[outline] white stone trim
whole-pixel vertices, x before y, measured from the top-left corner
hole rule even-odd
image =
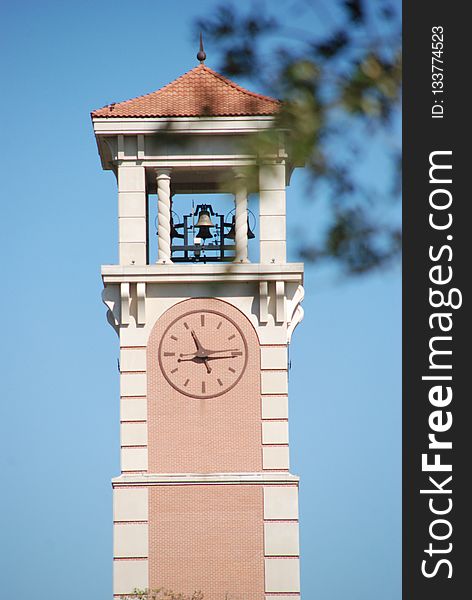
[[[142,560],[115,560],[113,567],[113,588],[114,594],[131,594],[136,588],[141,589],[146,589],[148,586],[148,559]]]
[[[282,395],[280,396],[262,396],[262,419],[288,419],[288,395]]]
[[[286,241],[278,240],[260,240],[260,262],[266,264],[285,264],[286,256]]]
[[[118,193],[127,192],[137,192],[144,193],[146,188],[145,179],[145,171],[143,165],[128,165],[124,164],[119,166],[118,171]]]
[[[120,379],[120,396],[145,396],[147,392],[147,377],[146,373],[122,373]]]
[[[121,431],[121,446],[147,446],[147,442],[148,432],[147,423],[122,422],[120,427]]]
[[[275,285],[276,289],[276,311],[275,320],[282,323],[286,321],[286,306],[285,281],[276,281]]]
[[[287,369],[288,365],[288,356],[287,345],[281,346],[261,346],[261,369]]]
[[[287,331],[287,339],[289,344],[291,342],[291,338],[295,329],[299,323],[303,320],[304,314],[304,310],[301,305],[305,294],[303,286],[299,285],[289,305],[288,313],[287,318],[289,325]]]
[[[264,523],[264,548],[265,556],[299,556],[299,527],[298,522],[268,522]]]
[[[260,235],[260,241],[286,241],[286,221],[285,216],[277,215],[264,215],[260,217],[259,229]]]
[[[122,348],[120,354],[120,368],[122,373],[128,371],[146,371],[146,348],[133,349],[135,348]]]
[[[114,528],[113,545],[115,558],[148,558],[148,523],[115,523]]]
[[[268,307],[269,297],[269,285],[267,281],[261,281],[259,284],[259,319],[261,323],[268,323],[269,311]]]
[[[102,301],[107,307],[107,320],[116,332],[118,335],[121,316],[121,290],[119,286],[115,285],[110,286],[105,286],[101,295]]]
[[[141,325],[145,324],[146,320],[146,314],[145,310],[146,304],[146,283],[142,282],[138,282],[136,288],[137,286],[137,324]]]
[[[263,458],[263,468],[273,470],[280,470],[289,469],[289,446],[266,446],[262,448]]]
[[[147,471],[148,467],[148,451],[146,447],[129,447],[125,448],[121,448],[121,471]]]
[[[277,164],[268,161],[261,165],[259,171],[259,184],[260,192],[273,191],[285,191],[286,185],[286,170],[285,163],[281,162]]]
[[[278,394],[288,394],[288,374],[286,370],[267,370],[265,371],[261,371],[261,393],[269,395]]]
[[[265,592],[300,592],[299,558],[265,558]]]
[[[278,190],[265,191],[263,195],[263,201],[259,205],[259,217],[275,215],[284,216],[286,213],[286,195],[285,188]]]
[[[266,594],[265,596],[265,600],[299,600],[300,598],[300,594],[298,593],[290,593],[290,595],[286,595],[276,594],[277,595],[270,594]]]
[[[212,264],[171,264],[152,264],[144,267],[139,265],[103,265],[101,270],[104,283],[136,282],[161,283],[211,282],[222,281],[226,282],[233,281],[257,281],[279,281],[301,283],[303,279],[303,263],[270,264],[250,263]]]
[[[262,444],[288,444],[289,440],[288,421],[266,421],[261,424],[262,430]]]
[[[211,117],[207,117],[141,118],[117,117],[113,118],[93,117],[92,121],[96,136],[115,134],[125,134],[129,135],[144,134],[154,134],[161,128],[167,131],[170,125],[173,133],[214,133],[218,131],[229,134],[251,132],[271,127],[274,118],[270,116]]]
[[[275,520],[298,519],[299,515],[298,508],[298,487],[295,485],[280,485],[276,486],[270,486],[264,487],[264,519]]]
[[[114,521],[147,521],[149,516],[148,505],[148,491],[147,487],[139,487],[120,488],[113,489],[113,517]]]
[[[126,398],[121,398],[120,405],[120,417],[122,421],[147,421],[147,402],[146,398],[128,398],[124,397]]]
[[[112,480],[113,486],[126,485],[146,485],[161,484],[165,485],[174,484],[178,485],[185,484],[213,484],[217,485],[226,484],[282,484],[286,483],[295,484],[299,483],[299,477],[289,473],[283,473],[249,472],[247,473],[211,473],[207,474],[191,473],[176,473],[158,474],[152,473],[124,474]]]
[[[143,203],[143,192],[137,191],[120,191],[118,195],[118,213],[120,218],[137,217],[146,218],[146,206],[144,201]]]
[[[146,220],[142,217],[119,217],[119,239],[120,243],[133,243],[140,244],[143,242],[143,238],[146,234]]]
[[[128,325],[130,321],[129,322],[130,316],[130,282],[121,282],[120,286],[121,304],[121,325]]]

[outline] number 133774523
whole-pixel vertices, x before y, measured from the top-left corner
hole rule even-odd
[[[441,26],[433,26],[432,31],[431,44],[432,52],[431,56],[432,60],[432,85],[433,103],[431,113],[432,118],[443,118],[444,114],[444,61],[443,57],[444,51],[444,28]]]

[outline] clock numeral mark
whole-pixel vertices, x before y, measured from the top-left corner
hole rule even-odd
[[[178,371],[178,368],[176,368],[170,371],[172,374]]]
[[[178,341],[178,338],[176,336],[172,335],[170,336],[172,340],[177,341]]]
[[[234,370],[236,369],[234,369],[231,367],[229,367],[229,371],[233,373],[237,372]]]
[[[227,339],[230,340],[234,339],[236,337],[235,334],[230,335]]]
[[[233,357],[240,356],[242,356],[242,351],[234,351],[231,353]]]
[[[205,393],[206,391],[206,386],[205,381],[202,381],[202,385],[201,387],[202,393]]]
[[[187,386],[190,380],[187,378],[183,385],[185,386],[183,387],[187,387]]]
[[[222,383],[221,379],[218,378],[217,381],[220,386],[223,386],[223,381]]]
[[[164,352],[164,356],[167,357],[175,356],[175,352]]]
[[[200,316],[201,323],[201,327],[204,327],[205,325],[205,316],[206,315],[202,314]]]
[[[185,322],[183,323],[184,327],[188,330],[189,328],[189,324],[188,326],[187,322]]]
[[[222,325],[222,321],[220,321],[217,326],[216,329],[219,329]]]

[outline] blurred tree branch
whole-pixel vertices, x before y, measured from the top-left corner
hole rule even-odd
[[[204,595],[199,590],[190,595],[179,593],[163,588],[159,588],[157,589],[147,589],[145,590],[135,589],[133,593],[127,598],[124,600],[204,600]]]
[[[220,57],[219,70],[228,76],[242,78],[256,84],[267,93],[284,101],[272,129],[252,140],[254,152],[261,154],[277,142],[280,129],[287,130],[292,159],[295,164],[305,164],[309,179],[309,199],[323,198],[330,214],[324,230],[314,237],[312,230],[304,236],[299,252],[306,260],[334,260],[347,274],[359,274],[391,264],[401,251],[401,231],[398,214],[392,208],[392,201],[399,198],[400,164],[399,117],[401,97],[401,31],[400,2],[393,0],[296,0],[284,4],[285,18],[279,5],[260,0],[247,10],[238,5],[221,3],[206,17],[200,18],[195,24],[197,31],[203,31],[206,41],[215,45]],[[372,146],[388,160],[382,173],[363,174]]]

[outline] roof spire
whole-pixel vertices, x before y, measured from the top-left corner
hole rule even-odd
[[[200,32],[200,42],[199,51],[197,54],[197,59],[201,62],[199,63],[203,64],[206,58],[206,54],[204,50],[203,43],[203,39],[202,32]]]

